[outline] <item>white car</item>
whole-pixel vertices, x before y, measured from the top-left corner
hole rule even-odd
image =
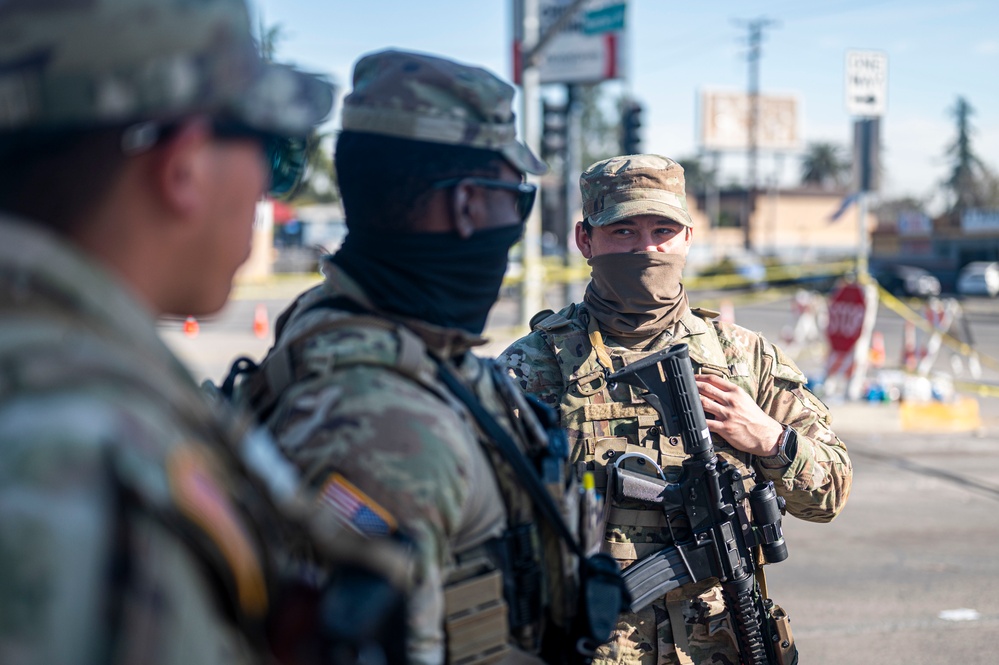
[[[999,262],[973,262],[968,264],[960,271],[956,285],[957,293],[965,295],[982,295],[994,297],[999,293]]]

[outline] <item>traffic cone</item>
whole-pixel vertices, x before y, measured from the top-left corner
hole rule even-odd
[[[914,324],[910,321],[906,321],[904,326],[903,337],[903,354],[902,363],[904,368],[909,371],[915,371],[918,364],[918,360],[916,346],[916,329]]]
[[[187,337],[192,338],[196,337],[198,335],[200,328],[196,319],[192,316],[188,316],[183,325],[183,332]]]
[[[724,299],[719,303],[719,321],[727,323],[734,323],[734,308],[731,300]]]
[[[254,335],[259,339],[263,339],[269,336],[269,323],[268,314],[265,305],[259,303],[256,307],[252,326]]]
[[[871,345],[869,356],[869,360],[872,367],[877,368],[881,368],[885,366],[886,356],[884,337],[883,333],[879,331],[872,332]]]

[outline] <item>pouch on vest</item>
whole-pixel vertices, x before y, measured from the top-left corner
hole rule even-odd
[[[766,617],[765,621],[768,626],[772,644],[772,648],[776,661],[776,665],[798,665],[798,653],[790,627],[790,620],[786,612],[778,605],[774,604],[772,600],[766,598],[764,605]]]

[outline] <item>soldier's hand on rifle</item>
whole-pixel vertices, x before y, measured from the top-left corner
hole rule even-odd
[[[715,375],[701,374],[695,376],[703,409],[708,416],[707,425],[711,432],[720,436],[736,449],[761,457],[771,456],[777,453],[779,439],[783,431],[783,425],[764,412],[751,396],[740,387],[724,378]]]

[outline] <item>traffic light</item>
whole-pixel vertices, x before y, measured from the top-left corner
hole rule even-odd
[[[642,153],[640,131],[642,124],[641,115],[643,110],[642,106],[638,102],[632,101],[628,101],[624,103],[621,112],[621,124],[620,143],[621,153],[626,155]]]
[[[555,104],[543,101],[543,120],[541,146],[541,156],[543,160],[549,162],[564,155],[567,145],[567,122],[566,118],[567,106]]]

